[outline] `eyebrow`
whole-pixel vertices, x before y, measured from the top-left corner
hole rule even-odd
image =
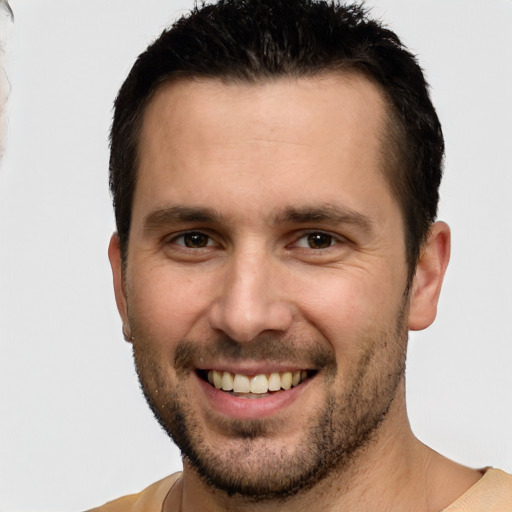
[[[198,207],[179,205],[174,205],[156,210],[147,215],[144,222],[144,230],[150,230],[157,229],[164,225],[180,222],[223,223],[226,222],[222,215],[214,209],[206,207]]]
[[[312,206],[298,207],[288,207],[274,214],[271,218],[274,225],[295,224],[308,224],[325,223],[354,225],[365,232],[371,232],[374,224],[370,218],[345,206],[328,204]],[[144,223],[144,229],[148,231],[154,230],[170,224],[182,222],[220,224],[231,224],[225,217],[213,208],[181,205],[174,205],[155,210],[146,216]]]
[[[344,224],[353,225],[359,228],[365,232],[371,232],[373,227],[373,221],[368,217],[345,206],[328,204],[323,205],[299,208],[293,207],[286,208],[284,211],[277,214],[274,219],[274,223],[278,225],[291,223],[296,224],[306,224],[323,222],[335,224]]]

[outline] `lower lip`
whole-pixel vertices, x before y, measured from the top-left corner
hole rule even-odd
[[[237,419],[255,419],[268,417],[284,410],[297,400],[302,393],[306,390],[312,378],[308,379],[297,386],[285,391],[275,392],[261,398],[241,398],[218,389],[209,384],[198,376],[196,377],[212,408],[220,414]]]

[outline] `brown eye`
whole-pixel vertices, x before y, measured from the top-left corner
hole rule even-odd
[[[182,237],[184,245],[189,248],[200,248],[207,247],[210,243],[210,237],[202,233],[198,232],[190,232],[183,235]]]
[[[310,233],[307,237],[307,242],[309,247],[313,249],[324,249],[333,246],[333,237],[328,234],[320,232],[316,232],[314,233]]]

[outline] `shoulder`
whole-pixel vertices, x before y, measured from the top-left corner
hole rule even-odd
[[[122,497],[113,501],[109,502],[102,506],[91,509],[86,512],[160,512],[164,501],[170,490],[182,474],[176,473],[156,482],[145,489],[140,493]]]
[[[489,468],[485,472],[482,478],[456,501],[442,512],[478,512],[484,510],[487,512],[510,512],[512,509],[512,475],[497,469]]]

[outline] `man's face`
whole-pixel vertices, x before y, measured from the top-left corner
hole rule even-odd
[[[383,175],[385,107],[378,89],[360,76],[325,76],[313,79],[282,79],[262,84],[227,84],[214,80],[180,81],[162,86],[146,110],[140,145],[140,162],[123,285],[116,238],[111,249],[118,302],[126,329],[133,338],[135,361],[144,392],[156,416],[184,453],[186,464],[221,489],[263,499],[290,494],[313,484],[331,470],[346,464],[393,413],[402,385],[407,336],[408,296],[406,292],[407,270],[401,213]]]

